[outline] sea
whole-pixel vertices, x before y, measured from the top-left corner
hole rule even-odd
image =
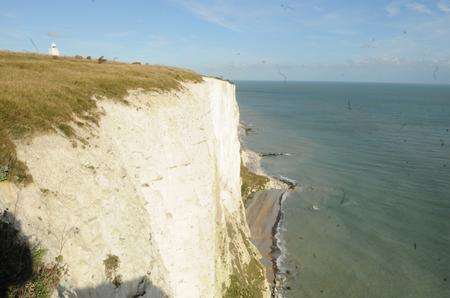
[[[280,273],[285,277],[284,297],[450,297],[450,85],[393,84],[381,83],[289,82],[237,81],[237,95],[242,121],[251,128],[244,140],[245,146],[262,154],[279,153],[284,155],[262,157],[262,167],[272,176],[289,178],[298,182],[298,187],[284,201],[280,235],[282,255],[279,259]]]

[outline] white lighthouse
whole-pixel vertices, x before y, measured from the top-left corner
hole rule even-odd
[[[54,42],[51,45],[51,46],[49,50],[49,55],[56,57],[60,55],[59,50]]]

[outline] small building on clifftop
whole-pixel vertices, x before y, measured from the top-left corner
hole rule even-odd
[[[56,57],[54,56],[58,56],[60,55],[59,50],[56,45],[55,43],[52,43],[50,48],[49,51],[49,55],[53,56]]]

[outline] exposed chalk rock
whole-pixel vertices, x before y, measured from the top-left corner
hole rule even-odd
[[[19,187],[8,182],[0,182],[0,208],[9,208],[20,222],[24,234],[47,249],[46,258],[51,261],[60,256],[69,269],[59,287],[59,295],[70,297],[221,297],[230,283],[230,276],[240,264],[246,264],[261,257],[248,240],[249,232],[240,193],[240,144],[238,138],[239,111],[235,97],[235,85],[217,79],[205,78],[203,83],[185,83],[182,91],[160,94],[133,90],[126,99],[129,105],[102,99],[97,102],[103,114],[98,125],[73,126],[78,139],[71,139],[55,133],[36,136],[32,139],[16,142],[18,159],[26,163],[34,181],[26,187]],[[109,271],[104,263],[108,256],[113,256],[118,265]],[[267,283],[262,283],[266,290],[261,295],[268,296]]]

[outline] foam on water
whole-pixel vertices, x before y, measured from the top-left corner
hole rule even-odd
[[[283,236],[286,232],[285,221],[285,210],[284,212],[285,201],[289,194],[289,192],[287,191],[282,194],[280,201],[280,210],[279,219],[276,228],[276,232],[274,236],[275,237],[276,253],[272,253],[272,255],[275,259],[277,271],[276,272],[275,282],[274,297],[283,297],[284,290],[285,286],[286,274],[287,269],[284,266],[285,261],[287,252],[286,243]]]

